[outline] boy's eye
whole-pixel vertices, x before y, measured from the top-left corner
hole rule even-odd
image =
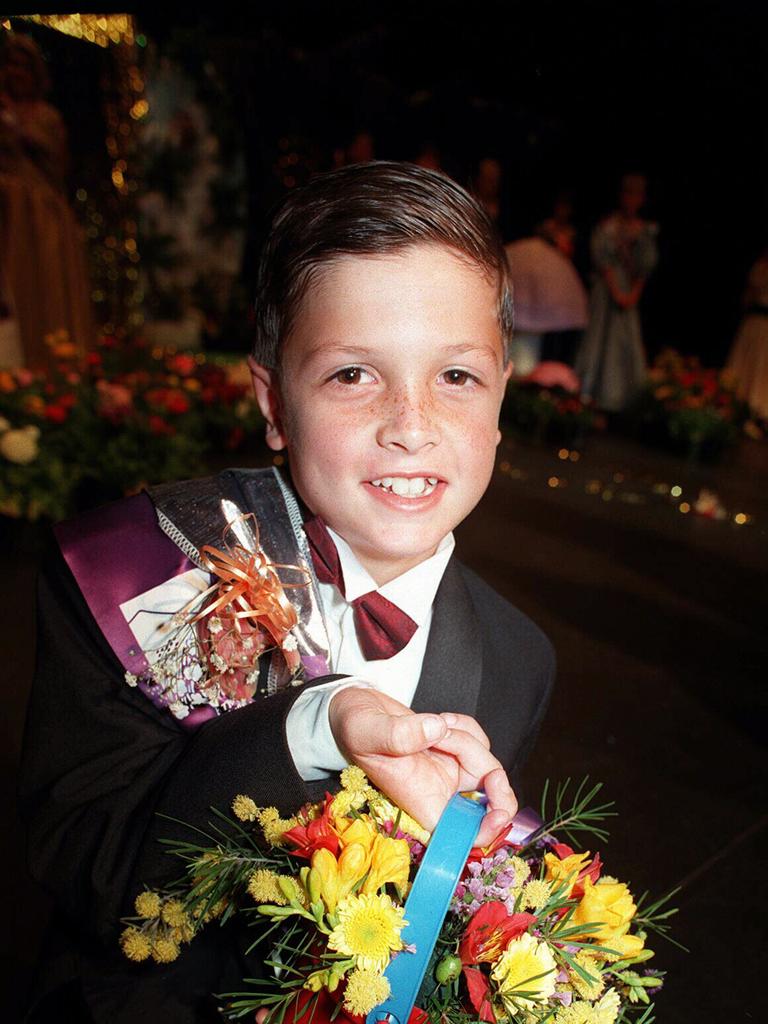
[[[475,383],[477,379],[467,371],[455,367],[444,372],[442,376],[448,384],[460,386],[466,385],[469,383]]]
[[[338,371],[329,379],[346,385],[356,385],[365,382],[365,379],[371,376],[368,372],[361,367],[355,366],[349,366]]]

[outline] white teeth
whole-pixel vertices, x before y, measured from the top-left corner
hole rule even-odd
[[[432,477],[427,478],[419,477],[410,478],[404,477],[386,477],[370,481],[371,484],[393,493],[400,497],[414,498],[419,497],[425,497],[432,493],[438,482],[438,478]]]

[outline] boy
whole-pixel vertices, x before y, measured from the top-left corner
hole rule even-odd
[[[49,565],[41,584],[39,671],[30,716],[23,794],[30,823],[33,870],[57,895],[60,919],[46,985],[79,1002],[81,1019],[201,1021],[215,1017],[206,994],[236,989],[242,972],[224,931],[206,928],[171,966],[120,964],[114,953],[116,921],[144,882],[153,883],[174,870],[155,840],[171,830],[154,816],[161,812],[204,828],[212,805],[225,809],[237,791],[289,811],[330,784],[328,775],[353,760],[394,799],[430,828],[455,790],[484,786],[491,806],[479,841],[487,842],[508,823],[517,806],[506,775],[518,771],[535,737],[549,697],[553,671],[552,651],[538,629],[453,558],[452,530],[479,501],[493,470],[499,409],[507,376],[511,309],[503,251],[486,217],[465,192],[444,176],[406,165],[381,163],[344,168],[291,194],[278,214],[261,264],[256,351],[250,364],[270,448],[287,451],[294,489],[304,508],[298,546],[311,545],[330,665],[303,687],[289,687],[187,729],[124,682],[118,659],[125,627],[105,593],[140,596],[142,609],[159,609],[164,590],[129,580],[140,560],[167,565],[160,576],[194,580],[185,537],[204,518],[212,483],[203,481],[155,493],[155,511],[146,496],[131,499],[128,527],[118,505],[61,534],[65,559]],[[270,481],[262,474],[240,473],[237,492],[259,502]],[[158,546],[157,519],[178,545]],[[39,1019],[62,1002],[40,1002]],[[110,559],[111,573],[102,570],[96,552]]]

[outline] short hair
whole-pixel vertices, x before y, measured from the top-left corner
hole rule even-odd
[[[509,270],[500,237],[481,205],[447,175],[408,163],[376,161],[346,167],[318,176],[288,194],[276,213],[261,256],[257,288],[254,357],[261,364],[275,370],[279,366],[281,346],[290,333],[303,298],[323,267],[346,255],[389,255],[419,244],[445,245],[498,283],[498,315],[506,363],[512,331],[512,303]]]

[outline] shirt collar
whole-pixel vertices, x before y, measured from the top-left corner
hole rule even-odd
[[[439,543],[435,554],[389,582],[380,587],[361,564],[345,540],[328,527],[329,533],[337,548],[343,573],[346,601],[350,603],[364,594],[376,591],[396,605],[420,626],[426,621],[445,570],[455,545],[453,533],[447,534]]]

